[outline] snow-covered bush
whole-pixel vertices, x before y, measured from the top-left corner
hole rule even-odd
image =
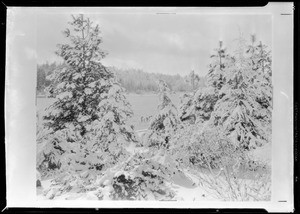
[[[113,189],[111,196],[113,199],[124,200],[168,200],[172,199],[176,194],[168,187],[166,182],[170,181],[173,174],[177,170],[175,166],[171,164],[165,154],[159,154],[153,155],[152,151],[147,153],[137,153],[128,161],[124,165],[123,169],[114,176],[112,185]]]
[[[97,200],[171,200],[175,195],[174,191],[166,183],[171,180],[172,175],[176,169],[166,162],[161,161],[162,155],[154,155],[148,152],[149,153],[136,153],[125,161],[119,163],[96,174],[93,174],[92,171],[87,171],[80,173],[66,173],[62,176],[58,176],[52,183],[51,188],[44,191],[44,193],[48,199],[54,199],[63,195],[69,195],[65,193],[88,194],[92,195]]]
[[[117,200],[171,200],[174,196],[174,192],[171,191],[171,189],[166,187],[164,178],[146,171],[142,171],[141,175],[130,176],[126,178],[124,174],[118,176],[114,178],[113,183],[113,191],[111,195],[112,199]]]
[[[212,129],[208,125],[208,123],[198,123],[183,127],[179,130],[177,132],[173,139],[172,145],[171,152],[175,160],[176,160],[185,167],[198,168],[212,169],[221,168],[221,164],[228,165],[230,161],[234,161],[235,158],[241,158],[242,156],[240,149],[229,143],[227,138],[217,129]]]
[[[195,122],[195,114],[193,102],[194,93],[184,93],[180,98],[180,103],[178,111],[178,116],[182,122],[186,122],[193,123]]]
[[[270,200],[271,173],[270,165],[257,160],[251,156],[248,151],[234,145],[227,136],[217,129],[212,129],[208,126],[190,125],[190,127],[183,130],[179,135],[180,137],[174,143],[174,147],[172,157],[178,162],[181,167],[189,168],[191,170],[198,176],[201,187],[210,195],[219,200],[233,201],[256,200]],[[185,137],[181,135],[185,132],[187,132]]]
[[[153,117],[150,125],[149,130],[146,134],[145,139],[146,137],[146,146],[158,148],[168,148],[170,145],[171,136],[173,135],[179,122],[177,110],[170,98],[170,90],[167,84],[163,81],[159,79],[159,97],[160,103],[158,107],[158,114]]]
[[[51,176],[60,172],[62,164],[65,165],[65,161],[66,155],[68,151],[68,144],[67,142],[68,138],[66,138],[67,133],[66,130],[62,130],[57,132],[53,134],[49,134],[49,130],[45,129],[44,128],[43,132],[40,132],[37,139],[37,169],[41,172],[42,176],[42,177],[46,177]]]
[[[259,173],[255,173],[249,178],[243,176],[239,177],[227,175],[228,173],[226,171],[222,172],[216,172],[214,173],[206,172],[202,172],[198,173],[199,181],[200,186],[211,196],[217,200],[228,201],[270,201],[271,197],[271,174],[263,172]]]
[[[217,89],[209,86],[207,87],[202,89],[198,89],[195,94],[193,98],[193,104],[192,108],[194,108],[195,115],[196,117],[196,121],[203,122],[209,120],[212,112],[213,112],[215,103],[217,102],[218,98],[218,94]]]
[[[182,122],[183,122],[187,121],[192,124],[199,122],[203,122],[209,120],[211,114],[214,108],[214,106],[218,99],[218,90],[215,88],[210,86],[206,86],[208,87],[200,88],[192,94],[186,94],[182,97],[179,110],[179,117]]]
[[[192,146],[199,132],[201,132],[202,128],[201,124],[197,123],[198,124],[182,123],[181,123],[173,137],[169,152],[170,154],[176,162],[184,168],[189,167],[193,164],[194,160],[193,156],[190,152],[192,148]]]

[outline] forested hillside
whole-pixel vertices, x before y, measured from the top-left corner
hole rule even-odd
[[[154,73],[149,73],[145,72],[140,69],[124,69],[113,67],[108,67],[108,69],[115,73],[117,79],[120,84],[125,88],[127,92],[134,93],[138,93],[157,92],[158,90],[157,82],[163,79],[174,92],[187,92],[193,89],[200,88],[205,86],[205,77],[200,77],[192,72],[191,70],[190,75],[183,77],[179,75],[170,75]],[[47,80],[46,76],[50,75],[55,69],[59,69],[59,68],[64,65],[55,63],[48,63],[37,65],[37,90],[38,94],[45,94],[45,88],[51,84],[51,80]]]

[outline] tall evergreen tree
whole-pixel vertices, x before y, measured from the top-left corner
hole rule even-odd
[[[266,45],[264,45],[261,41],[257,43],[255,35],[251,35],[251,45],[248,46],[247,52],[252,60],[252,68],[255,72],[255,76],[252,82],[260,86],[260,90],[257,90],[257,95],[256,100],[260,105],[262,109],[262,112],[266,112],[263,115],[258,113],[256,115],[257,119],[264,123],[268,130],[270,136],[271,134],[271,120],[273,104],[273,96],[272,73],[272,67],[271,52]],[[251,52],[248,50],[253,50]]]
[[[196,121],[203,122],[209,120],[211,114],[214,109],[214,106],[218,99],[222,97],[221,89],[225,83],[225,71],[228,65],[231,60],[231,58],[227,51],[225,47],[223,47],[223,42],[219,40],[219,48],[214,49],[215,53],[211,55],[212,61],[209,66],[209,70],[206,79],[206,86],[208,87],[203,88],[199,88],[195,93],[193,97],[193,103],[192,107],[196,117]]]
[[[132,127],[127,125],[127,120],[133,114],[129,104],[124,95],[124,90],[115,80],[113,73],[100,63],[106,53],[99,47],[102,42],[98,25],[94,26],[90,20],[85,18],[82,14],[78,16],[72,16],[73,20],[68,24],[71,26],[64,31],[65,36],[69,39],[69,43],[60,45],[57,54],[64,59],[65,63],[61,69],[57,69],[49,78],[53,81],[48,90],[51,96],[57,99],[48,109],[47,114],[44,118],[47,122],[46,125],[52,132],[52,137],[48,138],[49,144],[54,145],[50,148],[62,150],[64,162],[76,171],[93,170],[101,170],[104,166],[108,167],[118,161],[120,157],[125,155],[124,143],[131,141],[135,141],[135,136]],[[54,140],[56,145],[53,144]]]
[[[64,35],[68,38],[70,42],[66,44],[62,44],[58,45],[59,48],[56,54],[64,59],[65,65],[62,69],[58,69],[48,78],[54,82],[48,89],[51,96],[57,99],[49,108],[49,114],[44,118],[49,121],[47,125],[55,131],[65,129],[67,124],[72,124],[82,137],[86,132],[86,125],[93,121],[98,119],[99,106],[97,104],[102,100],[100,96],[102,93],[107,91],[110,87],[108,80],[113,78],[113,74],[106,69],[101,63],[101,59],[107,54],[100,48],[101,40],[99,26],[93,27],[89,19],[84,19],[83,15],[77,16],[79,17],[72,16],[73,20],[70,24],[71,29],[67,28],[64,32]],[[54,83],[60,83],[55,87]]]
[[[252,65],[253,65],[252,69],[256,71],[258,75],[262,77],[261,84],[262,89],[262,94],[259,95],[257,99],[265,108],[272,107],[272,73],[271,62],[272,64],[271,56],[271,52],[269,51],[268,50],[266,45],[262,44],[261,40],[257,45],[255,35],[251,35],[251,45],[249,45],[246,52],[250,54],[250,58],[252,61]]]

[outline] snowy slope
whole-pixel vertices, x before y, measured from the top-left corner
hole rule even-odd
[[[213,198],[209,197],[201,187],[198,180],[196,176],[189,172],[175,172],[170,181],[171,182],[167,182],[168,187],[170,187],[176,193],[175,200],[191,201],[198,200],[213,200]],[[96,195],[97,191],[92,191],[84,193],[76,193],[74,190],[69,192],[55,197],[54,200],[98,200],[98,197]],[[47,190],[51,185],[52,179],[41,180],[42,188],[37,189],[37,200],[48,200],[49,196],[54,192],[52,191],[57,191],[58,187],[52,187],[48,193]],[[133,155],[134,153],[139,152],[146,152],[149,150],[142,147],[136,147],[134,143],[132,143],[125,149]],[[102,189],[108,192],[104,194],[108,194],[109,189]],[[99,180],[107,179],[105,178]]]

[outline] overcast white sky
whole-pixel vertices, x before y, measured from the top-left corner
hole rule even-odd
[[[223,40],[226,47],[230,48],[234,48],[234,41],[239,35],[239,27],[246,39],[250,38],[250,34],[255,33],[258,39],[268,45],[271,50],[272,38],[272,19],[271,15],[207,15],[191,13],[177,14],[109,13],[94,14],[86,14],[94,23],[98,23],[102,33],[103,41],[102,46],[104,50],[108,52],[108,56],[102,61],[104,65],[111,65],[122,68],[140,68],[147,72],[187,75],[193,68],[199,75],[205,75],[207,72],[207,67],[210,62],[209,56],[218,45],[218,40]],[[45,13],[37,16],[37,49],[38,63],[51,62],[59,60],[54,53],[57,49],[56,44],[64,42],[63,30],[68,27],[67,22],[71,20],[71,14],[63,13]]]

